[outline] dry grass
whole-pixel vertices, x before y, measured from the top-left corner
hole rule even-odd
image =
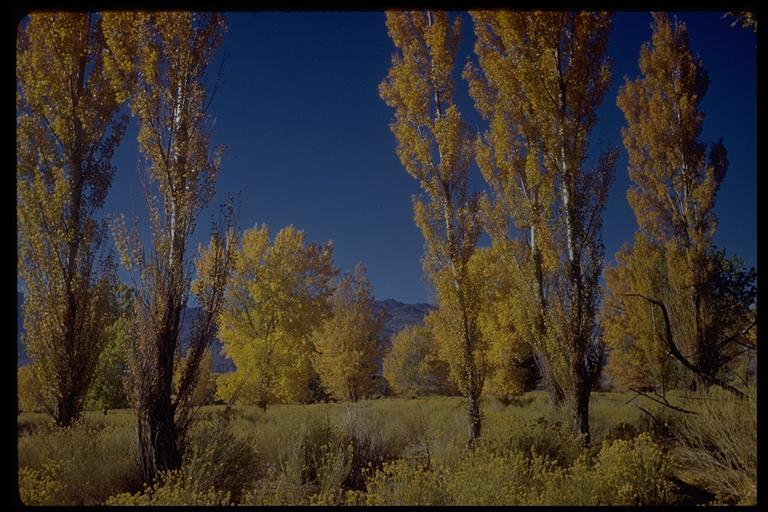
[[[61,432],[43,415],[23,414],[19,415],[20,494],[27,504],[99,504],[113,496],[111,503],[211,503],[215,501],[257,505],[303,504],[532,503],[655,503],[668,498],[667,480],[660,468],[666,468],[665,436],[658,435],[656,424],[630,403],[631,393],[594,393],[590,412],[593,437],[592,448],[583,451],[563,426],[569,424],[559,413],[550,408],[545,392],[531,392],[507,406],[492,397],[482,400],[483,439],[475,456],[466,451],[467,426],[464,400],[457,397],[370,400],[352,404],[273,405],[265,412],[256,407],[203,406],[189,437],[181,471],[144,490],[135,467],[135,420],[130,410],[86,414],[80,425]],[[744,404],[699,400],[699,421],[671,416],[670,423],[686,442],[674,448],[675,471],[690,481],[715,491],[726,502],[748,502],[754,479],[754,435],[749,429],[733,428],[747,412]],[[713,475],[706,466],[715,463],[736,468]],[[656,442],[632,444],[643,431],[648,431]],[[533,484],[539,476],[552,481],[534,489]],[[514,488],[512,474],[527,480]],[[648,409],[661,419],[658,407]],[[720,435],[726,424],[730,437]]]

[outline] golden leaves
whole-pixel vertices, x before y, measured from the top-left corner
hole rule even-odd
[[[301,400],[305,395],[311,372],[310,349],[310,335],[330,313],[331,280],[337,272],[332,263],[332,249],[330,245],[322,246],[306,242],[304,233],[290,226],[280,230],[270,245],[268,225],[264,224],[245,231],[236,254],[236,261],[227,290],[225,305],[222,312],[220,337],[226,354],[235,362],[236,371],[225,379],[221,393],[223,397],[247,403]]]

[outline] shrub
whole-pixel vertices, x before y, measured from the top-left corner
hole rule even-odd
[[[501,454],[487,448],[481,448],[473,451],[455,467],[446,472],[446,488],[454,503],[464,505],[521,505],[537,503],[544,482],[552,478],[558,470],[557,464],[554,460],[538,455],[518,451]]]
[[[282,472],[272,472],[265,477],[255,482],[250,489],[243,493],[240,502],[243,505],[273,506],[286,505],[304,505],[308,503],[313,487],[309,485],[300,484]]]
[[[580,457],[568,471],[566,478],[552,480],[542,495],[542,502],[555,505],[561,504],[576,505],[654,505],[668,503],[672,489],[669,479],[669,458],[646,432],[631,440],[618,440],[604,444],[596,459],[594,466],[590,467],[586,457]]]
[[[59,471],[55,463],[48,463],[38,470],[27,467],[20,468],[19,473],[19,486],[20,498],[24,504],[33,506],[40,505],[57,505],[61,503],[61,497],[65,494],[65,490],[61,482],[55,478]]]
[[[513,431],[502,448],[556,461],[560,467],[567,467],[577,459],[582,450],[582,444],[579,438],[575,436],[559,422],[553,422],[542,417],[527,423],[522,427]]]
[[[344,489],[363,489],[365,485],[364,469],[378,469],[387,460],[394,458],[395,454],[389,452],[382,438],[380,426],[375,423],[370,416],[364,414],[360,408],[347,408],[346,413],[342,417],[341,423],[343,434],[341,446],[349,446],[350,451],[349,470],[346,478],[343,483]]]
[[[569,466],[561,466],[557,460],[531,452],[504,450],[497,446],[479,446],[452,466],[441,466],[430,470],[422,465],[400,460],[385,465],[369,477],[366,492],[351,492],[346,495],[346,504],[369,505],[385,504],[434,505],[446,504],[469,505],[639,505],[667,503],[672,487],[668,479],[668,457],[648,434],[642,434],[635,439],[604,444],[598,455],[592,458],[586,450]]]
[[[441,472],[434,472],[419,464],[413,464],[403,460],[398,460],[393,462],[384,463],[381,469],[369,473],[366,492],[354,491],[346,493],[346,504],[353,505],[442,505],[451,503],[450,498],[445,489],[445,485]]]
[[[246,437],[233,433],[231,416],[226,415],[210,420],[197,421],[189,435],[188,444],[183,457],[182,472],[190,481],[197,492],[202,492],[212,488],[229,492],[233,499],[239,499],[242,489],[248,484],[259,477],[260,463],[258,455],[251,448],[252,442]]]
[[[100,503],[109,496],[117,493],[139,489],[142,483],[135,456],[135,432],[131,429],[110,426],[97,430],[82,423],[49,434],[20,437],[18,444],[19,452],[20,496],[26,496],[29,504],[43,500],[50,504],[65,505],[91,505]]]
[[[696,395],[686,406],[696,414],[677,414],[671,428],[680,444],[673,451],[674,461],[681,475],[706,488],[718,496],[719,501],[726,503],[755,504],[756,498],[757,432],[756,387],[752,387],[744,400],[722,391],[713,389],[708,392]]]
[[[608,441],[619,440],[629,440],[635,438],[639,433],[638,429],[633,424],[622,422],[611,427],[606,435],[605,439]]]
[[[180,471],[159,472],[158,480],[155,485],[146,485],[143,491],[134,494],[128,493],[122,493],[108,498],[104,504],[109,505],[214,505],[218,506],[231,504],[229,491],[222,491],[211,488],[205,491],[197,491],[198,482],[194,482],[191,477],[185,475]]]

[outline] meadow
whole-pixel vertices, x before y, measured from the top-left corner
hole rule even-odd
[[[136,424],[132,410],[88,411],[76,425],[61,430],[43,413],[21,413],[18,418],[19,491],[25,504],[92,505],[96,504],[209,505],[237,504],[256,505],[419,505],[618,504],[629,505],[732,503],[751,503],[755,501],[756,417],[754,390],[745,402],[712,390],[706,400],[699,394],[676,400],[697,414],[680,413],[625,392],[594,393],[590,413],[592,443],[583,449],[555,408],[550,407],[545,392],[533,390],[505,405],[493,397],[482,398],[483,431],[477,448],[467,450],[466,400],[456,397],[391,398],[347,403],[271,406],[265,411],[257,407],[201,406],[187,436],[182,469],[164,474],[152,487],[142,481],[136,458]]]

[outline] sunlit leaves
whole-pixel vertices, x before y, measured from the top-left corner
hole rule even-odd
[[[105,74],[103,59],[104,43],[99,15],[80,13],[37,13],[29,16],[19,27],[17,43],[17,218],[19,275],[25,286],[25,342],[41,385],[47,408],[59,424],[68,424],[78,416],[100,354],[106,340],[107,312],[115,270],[105,243],[107,233],[94,214],[103,204],[115,171],[110,159],[121,138],[127,121],[125,116],[118,117],[119,101]]]
[[[520,335],[535,346],[549,385],[569,392],[571,396],[584,395],[585,383],[594,378],[598,369],[589,367],[590,353],[599,348],[599,329],[595,318],[599,295],[598,277],[602,267],[601,219],[617,155],[616,151],[605,152],[592,167],[587,165],[589,135],[596,122],[596,111],[610,84],[610,60],[607,55],[607,42],[611,27],[611,15],[601,12],[471,11],[476,37],[475,50],[479,66],[468,63],[463,72],[478,111],[490,127],[475,143],[478,164],[493,194],[482,203],[483,218],[498,254],[513,277],[516,311],[515,326]]]
[[[354,273],[344,275],[337,286],[331,301],[333,309],[332,314],[312,335],[314,348],[313,365],[326,392],[338,400],[355,400],[365,397],[373,388],[373,379],[380,354],[379,333],[383,325],[384,317],[374,309],[373,290],[362,265],[358,264]]]
[[[321,246],[306,241],[304,233],[290,226],[279,231],[271,244],[267,225],[261,225],[245,231],[236,255],[236,261],[227,291],[225,304],[222,312],[220,336],[225,354],[234,361],[236,370],[219,378],[218,395],[224,400],[263,405],[285,401],[299,401],[305,399],[312,374],[311,358],[312,350],[311,334],[332,312],[330,297],[333,291],[331,281],[337,272],[332,263],[332,244]]]
[[[470,409],[475,409],[482,389],[483,376],[473,347],[480,342],[477,327],[479,300],[474,296],[467,266],[476,246],[480,233],[477,198],[468,191],[468,170],[472,155],[473,132],[462,118],[453,100],[454,85],[452,77],[461,28],[460,17],[450,21],[448,13],[428,11],[400,12],[387,12],[387,29],[397,50],[388,74],[379,87],[380,96],[395,111],[395,119],[390,126],[397,141],[396,151],[404,167],[418,182],[426,197],[413,197],[414,219],[425,239],[424,267],[437,291],[439,310],[430,314],[435,339],[443,340],[445,361],[451,366],[451,373],[460,390],[470,398]],[[479,433],[479,412],[473,420],[471,440]]]

